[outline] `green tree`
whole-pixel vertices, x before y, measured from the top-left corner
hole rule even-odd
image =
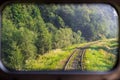
[[[81,41],[81,31],[79,29],[76,34],[76,32],[73,32],[73,36],[72,43],[75,44],[79,44]]]
[[[36,44],[38,51],[39,55],[41,53],[42,54],[50,50],[51,48],[51,35],[47,30],[46,28],[41,26],[40,30],[42,30],[38,32],[39,35],[37,37]]]
[[[9,55],[10,63],[7,64],[11,66],[8,66],[13,69],[20,70],[22,70],[24,65],[23,62],[24,58],[22,53],[21,52],[21,51],[18,47],[15,42],[14,42],[12,46],[12,48],[15,50],[11,50],[10,57]]]
[[[25,58],[25,60],[29,58],[34,58],[36,54],[37,50],[35,44],[36,34],[34,34],[34,32],[29,30],[29,29],[22,27],[20,28],[19,28],[18,32],[13,35],[14,37],[14,41],[15,39],[17,41],[17,45],[19,45],[19,47],[21,50],[21,51]]]
[[[24,57],[22,53],[21,54],[21,49],[19,47],[17,43],[19,43],[13,38],[15,38],[14,33],[15,35],[18,31],[16,27],[15,28],[15,24],[14,26],[10,20],[7,20],[3,18],[3,21],[2,26],[3,24],[2,31],[2,37],[1,41],[2,51],[1,50],[2,54],[2,58],[3,62],[5,65],[6,66],[10,68],[16,69],[19,70],[23,68],[23,61]]]
[[[58,29],[51,23],[46,23],[46,26],[48,30],[51,35],[51,48],[53,49],[57,48],[55,46],[56,43],[55,42],[55,35]]]
[[[61,28],[56,32],[55,37],[55,44],[56,48],[62,48],[68,46],[72,44],[71,37],[72,39],[72,30],[69,28]]]

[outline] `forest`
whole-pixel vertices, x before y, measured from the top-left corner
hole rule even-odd
[[[55,70],[59,69],[62,70],[62,68],[65,62],[75,48],[86,43],[92,42],[100,40],[104,40],[115,39],[116,43],[115,42],[115,46],[117,46],[118,32],[118,17],[117,13],[113,7],[107,4],[36,4],[30,3],[32,4],[16,3],[11,3],[4,7],[2,12],[2,16],[1,39],[1,45],[2,61],[5,66],[9,69],[12,69],[20,71],[35,70]],[[113,63],[115,63],[116,57],[115,58],[116,55],[112,53],[109,53],[113,55],[111,59],[115,59]],[[85,58],[89,57],[86,54]],[[112,66],[114,65],[112,64],[108,64]],[[106,70],[110,70],[108,69],[106,68]]]

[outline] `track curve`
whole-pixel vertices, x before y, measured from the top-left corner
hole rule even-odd
[[[79,70],[83,71],[83,67],[84,69],[83,64],[83,59],[85,52],[85,48],[76,48],[70,56],[66,62],[63,69],[66,70]],[[76,57],[73,56],[76,55]]]

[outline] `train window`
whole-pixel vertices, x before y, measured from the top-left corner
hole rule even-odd
[[[114,68],[115,65],[118,58],[118,35],[119,29],[118,20],[118,16],[117,12],[114,7],[108,4],[82,4],[84,3],[78,4],[46,4],[26,3],[10,3],[3,8],[1,18],[2,16],[1,25],[1,59],[2,63],[7,70],[14,71],[94,71],[100,71],[104,72],[105,71],[109,71]]]

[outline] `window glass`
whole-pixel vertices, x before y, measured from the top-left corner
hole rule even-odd
[[[8,5],[2,10],[2,15],[1,39],[1,52],[2,62],[4,65],[8,70],[25,71],[52,71],[56,70],[63,71],[73,70],[82,71],[108,71],[112,69],[116,63],[117,57],[118,51],[117,53],[118,47],[118,34],[119,30],[118,21],[118,16],[116,11],[111,5],[105,4],[36,4],[30,3],[32,4],[16,3],[12,3]]]

